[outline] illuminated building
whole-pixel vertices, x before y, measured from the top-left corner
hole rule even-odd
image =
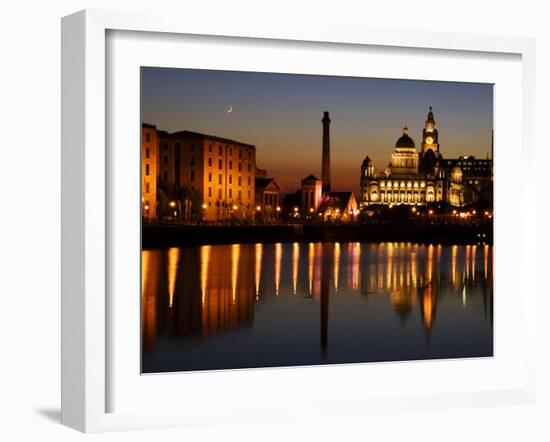
[[[274,178],[268,178],[265,172],[265,176],[256,176],[255,181],[255,201],[257,217],[263,220],[272,220],[278,217],[279,211],[281,210],[279,198],[283,190],[283,188],[278,184]],[[260,169],[257,169],[256,174],[257,175],[259,171],[261,175],[264,175]]]
[[[157,159],[158,146],[157,141],[157,131],[155,126],[144,124],[142,126],[141,162],[142,164],[141,175],[142,215],[145,220],[150,221],[155,221],[157,214],[157,168],[158,164]]]
[[[358,208],[356,199],[353,192],[330,192],[324,195],[323,199],[319,208],[318,209],[318,213],[322,215],[325,220],[335,220],[347,222],[353,221],[355,216],[358,215]]]
[[[301,211],[304,213],[316,212],[320,205],[322,197],[322,188],[323,186],[322,181],[313,175],[310,175],[305,178],[301,180]]]
[[[370,205],[424,205],[430,203],[445,202],[457,207],[481,201],[492,205],[492,160],[479,160],[471,156],[464,156],[457,159],[444,159],[440,151],[439,134],[431,106],[423,129],[420,153],[417,149],[405,126],[402,136],[397,140],[390,162],[382,174],[376,174],[372,160],[367,156],[361,166],[361,187],[360,206],[364,208]]]
[[[314,221],[342,221],[346,222],[353,221],[358,214],[358,206],[357,201],[353,192],[322,192],[322,181],[313,175],[309,175],[301,181],[301,189],[292,194],[286,194],[283,203],[283,209],[286,216],[292,218],[296,218],[300,217]]]
[[[159,215],[172,217],[180,220],[191,221],[200,219],[214,221],[235,218],[242,219],[253,218],[255,209],[255,188],[256,154],[255,146],[237,141],[189,131],[181,131],[173,133],[157,130],[152,126],[143,124],[142,146],[146,146],[146,136],[155,133],[156,143],[156,167],[150,166],[151,180],[158,182],[157,195]]]

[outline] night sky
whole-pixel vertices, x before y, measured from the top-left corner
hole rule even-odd
[[[141,120],[167,131],[189,130],[236,140],[255,145],[257,150],[257,166],[263,168],[283,186],[285,194],[299,188],[300,179],[312,173],[321,178],[322,111],[330,111],[331,130],[332,190],[358,190],[361,162],[367,154],[373,159],[377,172],[383,171],[390,159],[396,141],[406,125],[419,151],[422,130],[431,104],[439,132],[440,150],[445,159],[468,154],[484,159],[490,151],[493,111],[493,86],[486,84],[339,77],[157,68],[142,68]],[[234,111],[227,113],[231,105]]]

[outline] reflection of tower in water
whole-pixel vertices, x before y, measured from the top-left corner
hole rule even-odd
[[[282,250],[282,244],[280,243],[276,243],[275,246],[275,293],[278,297],[279,293],[280,285],[281,272]]]
[[[457,270],[457,264],[458,246],[454,244],[451,248],[451,282],[454,287],[458,287]]]
[[[256,300],[258,300],[259,296],[261,276],[262,260],[263,250],[263,246],[260,242],[255,245],[255,290]]]
[[[299,259],[300,247],[299,243],[295,242],[294,244],[293,242],[292,264],[292,274],[293,294],[296,295],[297,293],[298,276],[299,266]]]
[[[360,282],[360,265],[361,247],[360,243],[356,242],[351,245],[352,249],[352,264],[351,262],[352,270],[352,287],[355,291],[359,288]]]
[[[321,298],[321,339],[321,348],[324,355],[328,344],[328,325],[329,305],[330,283],[330,259],[329,257],[331,245],[328,243],[323,243],[322,251],[321,282],[320,286]]]
[[[341,252],[340,243],[336,242],[334,244],[334,288],[337,293],[338,289],[339,275],[340,261],[340,256]]]
[[[489,313],[491,324],[493,323],[493,297],[492,284],[488,282],[492,279],[492,253],[490,253],[489,246],[485,244],[484,249],[484,257],[483,255],[484,263],[484,273],[485,277],[483,280],[483,288],[484,308],[485,318]]]
[[[179,257],[180,249],[173,247],[168,250],[168,285],[169,303],[169,307],[172,308],[175,289],[176,279],[179,262]]]
[[[315,263],[315,247],[314,243],[309,243],[308,250],[308,287],[309,293],[308,291],[309,296],[313,296],[314,267]]]
[[[155,292],[158,275],[158,266],[153,266],[156,262],[152,262],[151,251],[144,251],[141,253],[142,277],[141,281],[142,287],[141,323],[142,333],[142,349],[146,351],[150,350],[154,345],[155,341],[157,324],[156,317],[156,301]]]
[[[426,337],[429,341],[431,335],[432,328],[436,313],[437,299],[435,291],[435,286],[433,282],[427,284],[420,290],[421,302],[421,313],[422,321]]]
[[[426,276],[423,282],[423,286],[419,290],[419,294],[421,298],[421,313],[422,321],[427,339],[431,338],[431,331],[435,317],[437,300],[436,293],[437,281],[434,281],[434,246],[430,244],[427,251],[426,268]]]
[[[239,268],[240,248],[240,244],[233,244],[231,247],[231,292],[232,290],[231,297],[231,304],[235,304],[236,300],[237,284]]]
[[[416,264],[411,263],[416,258],[416,254],[410,253],[409,248],[402,242],[397,245],[391,247],[392,252],[391,267],[388,268],[392,276],[389,280],[391,284],[387,288],[390,292],[390,300],[403,325],[413,310],[416,296],[417,280],[411,278],[412,268],[416,268]]]
[[[475,282],[476,261],[476,259],[477,245],[474,244],[472,247],[472,260],[471,277],[473,282]]]
[[[201,247],[201,254],[200,252],[201,260],[201,280],[200,284],[201,290],[201,303],[203,308],[206,302],[206,296],[208,277],[209,271],[210,249],[211,246],[207,245]]]

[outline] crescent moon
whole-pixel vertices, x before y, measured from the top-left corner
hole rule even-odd
[[[231,113],[233,111],[233,107],[234,106],[230,105],[226,112],[227,113]]]

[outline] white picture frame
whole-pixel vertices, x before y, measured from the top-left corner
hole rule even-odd
[[[262,413],[254,410],[252,396],[236,405],[245,419],[223,412],[208,415],[199,409],[192,417],[186,409],[123,411],[109,411],[109,393],[113,386],[108,375],[113,357],[108,337],[111,315],[108,297],[110,258],[108,244],[112,239],[110,204],[106,121],[109,116],[106,95],[110,92],[106,70],[108,53],[106,40],[107,32],[151,32],[166,35],[193,35],[275,40],[288,42],[337,43],[343,46],[374,46],[381,48],[425,49],[474,53],[481,57],[485,54],[510,54],[521,57],[521,145],[522,173],[526,177],[533,166],[530,153],[534,153],[535,45],[533,39],[458,34],[350,28],[336,25],[329,29],[306,25],[298,28],[279,23],[268,28],[252,23],[236,29],[229,23],[211,22],[205,19],[183,20],[173,17],[105,11],[87,10],[63,18],[62,25],[62,346],[62,423],[84,432],[205,424],[220,422],[284,419],[296,415],[277,406]],[[346,397],[337,393],[314,400],[309,415],[326,415],[331,412],[341,415],[363,414],[382,409],[391,412],[410,408],[422,409],[496,405],[506,403],[533,403],[536,394],[534,338],[526,341],[525,352],[521,355],[522,381],[497,389],[476,389],[460,393],[432,392],[428,394]],[[535,219],[536,195],[521,186],[517,195],[522,201],[522,211],[518,216],[521,247],[516,250],[521,254],[521,288],[523,315],[520,319],[524,337],[533,337],[535,332],[536,293],[535,278],[529,276],[535,270],[526,257],[535,255],[535,229],[530,228]],[[274,369],[267,376],[299,376],[301,371],[287,372]],[[220,374],[242,384],[244,371],[237,372]],[[264,372],[249,371],[250,376],[261,378]],[[336,372],[345,368],[332,365],[328,370]],[[208,375],[196,373],[193,382],[202,382],[199,377]],[[361,365],[346,370],[361,371]]]

